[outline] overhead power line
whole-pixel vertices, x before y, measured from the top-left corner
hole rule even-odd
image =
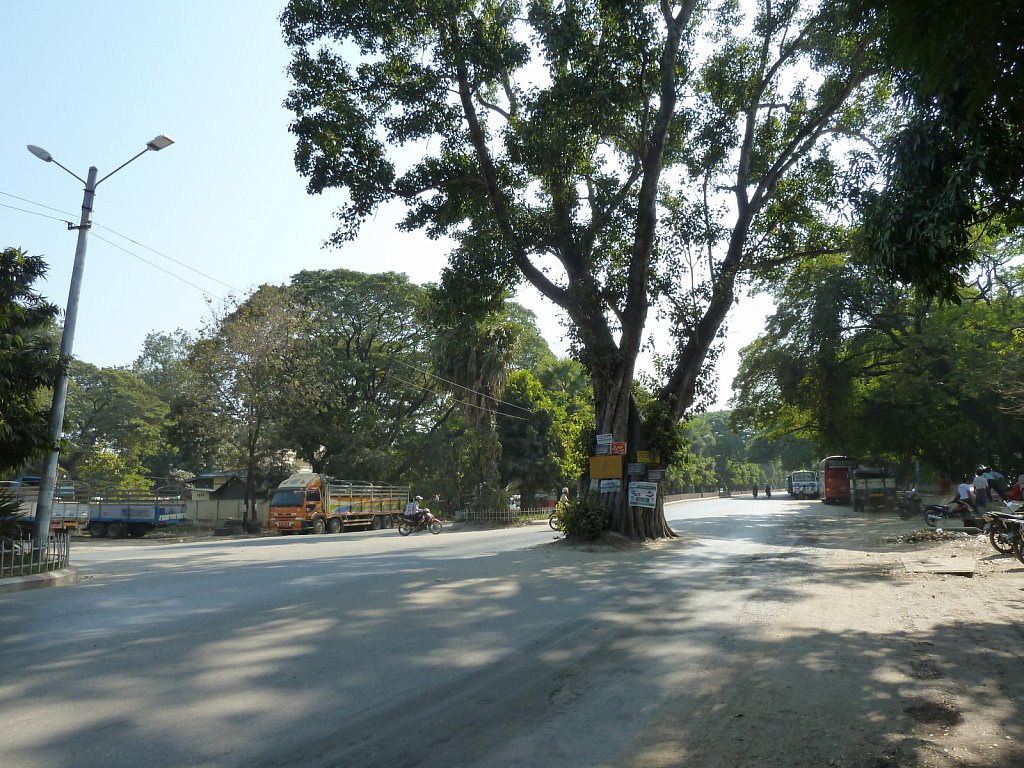
[[[92,231],[93,236],[115,247],[153,267],[185,283],[218,300],[223,300],[221,297],[171,272],[127,249],[102,237],[95,232],[96,228],[101,228],[117,236],[197,274],[206,279],[219,284],[239,294],[244,292],[233,286],[162,252],[104,225],[93,222]],[[0,191],[0,194],[35,206],[74,217],[74,214],[51,207],[11,193]],[[0,204],[3,207],[37,216],[64,222],[69,226],[74,226],[74,222],[67,219],[62,219],[38,212],[9,205]]]
[[[459,388],[467,392],[492,401],[496,404],[504,405],[521,410],[527,413],[533,414],[533,410],[516,404],[505,401],[488,394],[482,393],[465,386],[449,380],[420,367],[412,365],[400,360],[394,360],[399,364],[443,382],[451,386]]]
[[[435,390],[424,385],[406,380],[390,372],[385,371],[384,375],[397,381],[437,396],[442,397],[443,395]],[[527,418],[516,416],[498,411],[494,411],[495,415],[505,418],[523,421],[530,421]],[[454,397],[454,401],[475,409],[486,410],[485,407]]]
[[[29,204],[38,207],[53,211],[74,218],[76,214],[65,211],[33,201],[29,199],[5,192],[0,191],[0,194]],[[31,211],[25,211],[29,213],[35,213]],[[59,219],[62,221],[68,221],[64,219]],[[34,214],[38,216],[43,214]],[[7,208],[11,206],[3,206]],[[14,209],[17,210],[24,210],[22,209]]]
[[[62,222],[66,224],[73,224],[65,219],[60,219],[60,218],[34,211],[29,210],[6,204],[0,203],[0,207],[9,209],[41,217]]]
[[[126,235],[124,235],[108,227],[101,225],[96,225],[126,240],[187,269],[188,269],[205,278],[221,285],[236,293],[243,293],[241,290],[227,283],[209,275],[189,265],[140,242]]]
[[[223,301],[223,298],[194,283],[193,283],[170,271],[107,239],[93,232],[94,237],[110,245],[168,275],[182,282],[219,301]]]

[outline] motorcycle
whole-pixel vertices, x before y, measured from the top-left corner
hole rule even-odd
[[[428,530],[433,534],[439,534],[442,530],[442,522],[437,518],[427,509],[422,509],[418,520],[403,517],[398,524],[398,531],[400,535],[407,536],[413,533]]]
[[[996,551],[1003,555],[1014,554],[1024,562],[1024,558],[1017,554],[1021,549],[1021,541],[1024,536],[1024,515],[1018,513],[1021,505],[1015,507],[1008,502],[1004,502],[1008,511],[987,511],[982,515],[985,521],[990,543]]]
[[[964,528],[978,529],[987,534],[991,545],[998,552],[1004,555],[1013,554],[1024,563],[1024,514],[1019,514],[1022,505],[1015,506],[1008,502],[1004,502],[1008,511],[994,510],[977,511],[972,505],[962,502],[955,502],[949,505],[929,505],[925,508],[924,517],[926,524],[932,527],[941,527],[944,520],[961,520]]]
[[[897,491],[896,507],[899,517],[904,520],[908,520],[914,517],[921,515],[923,510],[922,503],[922,499],[915,489],[907,491]]]
[[[962,528],[972,528],[980,530],[984,528],[985,523],[973,506],[965,502],[953,502],[949,504],[931,504],[926,506],[924,510],[924,521],[926,525],[933,528],[944,527],[944,520],[962,520]]]

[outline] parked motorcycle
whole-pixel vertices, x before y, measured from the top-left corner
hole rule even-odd
[[[907,491],[897,491],[896,502],[896,507],[899,517],[904,520],[908,520],[921,515],[923,510],[922,503],[922,499],[915,489]]]
[[[1004,501],[1008,511],[994,510],[983,513],[990,542],[993,548],[1002,555],[1016,554],[1020,549],[1020,543],[1024,535],[1024,515],[1017,513],[1021,505],[1016,507]]]
[[[954,502],[949,504],[935,504],[927,505],[924,510],[924,521],[927,526],[934,528],[945,527],[945,520],[957,520],[962,521],[962,528],[974,528],[980,530],[984,528],[985,522],[973,506],[964,502]]]
[[[398,531],[400,535],[407,536],[413,533],[425,530],[429,530],[433,534],[439,534],[442,529],[442,522],[437,518],[427,509],[420,509],[421,514],[419,520],[414,520],[404,517],[398,522]]]
[[[961,520],[964,528],[972,528],[980,530],[987,534],[991,545],[998,553],[1006,555],[1013,553],[1024,563],[1024,551],[1022,551],[1022,539],[1024,539],[1024,514],[1018,514],[1022,506],[1004,502],[1006,510],[985,510],[980,512],[965,502],[954,503],[945,505],[929,505],[925,508],[924,517],[926,524],[932,527],[943,527],[946,520]]]

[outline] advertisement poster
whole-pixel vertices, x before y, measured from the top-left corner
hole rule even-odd
[[[589,474],[591,478],[600,479],[608,479],[621,478],[623,467],[622,456],[614,455],[609,455],[605,456],[594,456],[590,457],[590,470]]]
[[[627,443],[623,442],[613,441],[610,445],[610,453],[614,455],[625,455],[627,448]]]
[[[655,509],[657,497],[658,484],[653,482],[647,482],[635,481],[629,483],[628,490],[628,502],[630,506],[635,506]]]
[[[600,481],[600,493],[606,493],[617,492],[621,490],[621,480],[617,479],[606,479]]]

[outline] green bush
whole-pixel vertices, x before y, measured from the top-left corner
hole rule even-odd
[[[595,540],[605,531],[607,513],[605,507],[597,501],[596,497],[585,497],[585,498],[570,502],[563,507],[559,529],[568,536],[577,537],[587,540]]]
[[[5,490],[0,490],[0,537],[16,539],[22,538],[22,530],[18,523],[23,518],[23,513],[20,500],[12,494]]]

